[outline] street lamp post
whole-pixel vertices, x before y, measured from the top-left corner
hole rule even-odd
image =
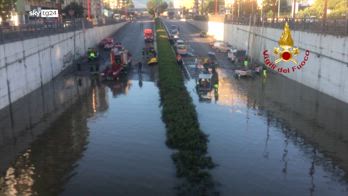
[[[76,48],[76,29],[75,16],[74,18],[75,11],[72,9],[70,9],[69,12],[69,14],[71,18],[73,21],[73,27],[74,25],[73,30],[73,64],[75,64]]]
[[[278,18],[277,21],[279,19],[280,15],[280,1],[282,0],[278,0],[278,11],[277,18]]]
[[[218,11],[217,13],[218,7],[218,0],[215,0],[215,15],[217,15]]]
[[[327,18],[327,8],[328,0],[325,0],[324,5],[323,20],[323,29],[325,29],[325,26]]]
[[[293,8],[292,12],[293,10],[292,14],[292,18],[295,19],[296,11],[296,0],[293,0]]]

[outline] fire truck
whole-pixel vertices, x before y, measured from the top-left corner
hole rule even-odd
[[[154,37],[152,29],[144,29],[144,41],[147,42],[153,42],[154,41]]]
[[[114,47],[110,52],[110,59],[111,65],[106,67],[102,73],[101,72],[101,77],[106,80],[116,80],[122,72],[123,73],[127,73],[128,68],[131,66],[132,58],[132,57],[131,53],[127,50],[123,48],[118,47]]]

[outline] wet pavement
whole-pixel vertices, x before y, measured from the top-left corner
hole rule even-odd
[[[212,171],[213,177],[219,184],[218,188],[222,195],[348,195],[348,128],[348,105],[328,96],[276,74],[269,73],[267,78],[257,77],[253,79],[237,79],[233,77],[232,66],[223,53],[217,53],[218,61],[221,66],[217,71],[219,78],[219,87],[218,94],[212,94],[211,99],[201,100],[196,91],[196,69],[192,66],[186,66],[190,76],[186,83],[187,88],[190,92],[196,106],[202,130],[209,135],[208,150],[214,161],[218,166]],[[181,31],[181,35],[190,45],[190,50],[197,56],[206,56],[208,52],[213,50],[208,46],[209,39],[199,38],[199,30],[187,23],[173,20],[167,21],[168,25],[178,25]]]
[[[117,81],[103,82],[88,74],[89,65],[81,64],[81,71],[67,71],[54,80],[15,103],[10,107],[0,110],[0,195],[169,195],[173,195],[176,184],[175,169],[171,159],[172,152],[165,146],[165,126],[161,120],[161,113],[159,91],[156,85],[157,77],[157,67],[151,67],[144,65],[141,74],[134,65],[126,77],[122,77]],[[142,61],[141,49],[145,46],[142,34],[143,28],[154,27],[150,20],[142,20],[127,24],[124,28],[116,33],[115,39],[120,42],[133,54],[133,64]],[[101,52],[101,71],[109,62],[108,52]]]

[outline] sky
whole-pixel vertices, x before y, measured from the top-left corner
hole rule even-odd
[[[147,0],[133,0],[135,7],[136,8],[145,8],[146,6],[146,4]]]

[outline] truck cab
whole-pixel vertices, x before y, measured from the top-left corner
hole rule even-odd
[[[153,42],[154,40],[153,32],[152,29],[144,29],[144,41],[147,42]]]

